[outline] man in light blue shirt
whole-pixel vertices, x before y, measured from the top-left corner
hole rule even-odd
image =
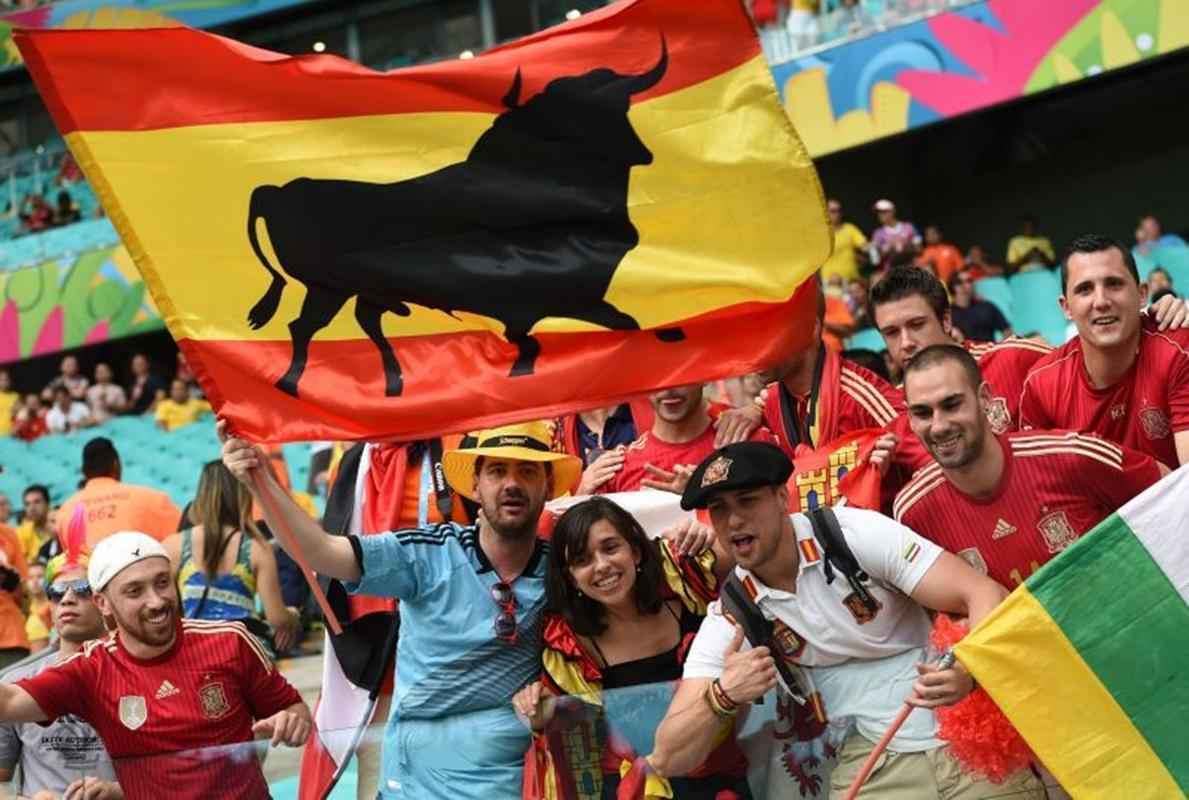
[[[364,537],[332,537],[301,511],[265,469],[261,473],[266,521],[274,528],[284,525],[295,537],[305,559],[315,572],[344,581],[350,592],[398,598],[402,619],[393,710],[385,735],[379,794],[383,800],[417,799],[520,800],[522,768],[531,735],[515,716],[511,703],[514,693],[537,677],[548,545],[537,537],[537,525],[545,502],[574,488],[582,471],[579,459],[550,450],[551,433],[546,423],[530,423],[479,432],[477,447],[445,452],[441,465],[451,488],[481,505],[480,523],[470,526],[448,523]],[[267,461],[256,447],[231,437],[224,443],[224,464],[252,487],[251,474]]]
[[[1160,221],[1154,215],[1144,215],[1137,224],[1135,253],[1146,256],[1160,249],[1167,248],[1186,247],[1186,242],[1179,235],[1163,233]]]

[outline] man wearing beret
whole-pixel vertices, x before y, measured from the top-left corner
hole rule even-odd
[[[841,797],[906,700],[917,708],[898,731],[860,798],[963,798],[1043,796],[1039,784],[1027,770],[996,786],[962,772],[940,740],[932,708],[957,702],[973,689],[973,680],[959,664],[945,670],[925,663],[930,624],[925,608],[953,613],[975,624],[1003,599],[1005,591],[965,563],[892,520],[873,511],[843,507],[833,508],[844,540],[861,569],[858,576],[863,596],[847,577],[830,568],[807,515],[789,514],[787,482],[793,465],[778,447],[747,441],[722,448],[704,460],[690,478],[682,498],[683,509],[706,508],[721,545],[736,558],[736,576],[752,602],[775,627],[768,646],[752,647],[745,643],[743,629],[724,614],[721,602],[713,604],[691,648],[680,688],[658,732],[650,763],[662,775],[684,775],[710,752],[723,720],[773,691],[811,711],[840,754],[831,781],[831,797]],[[777,658],[796,681],[778,680]],[[787,796],[797,796],[790,783]]]

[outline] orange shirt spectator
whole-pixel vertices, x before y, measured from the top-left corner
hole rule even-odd
[[[840,353],[844,348],[844,338],[854,333],[856,323],[845,300],[827,295],[825,302],[826,307],[823,322],[822,339],[827,348]]]
[[[931,268],[942,283],[947,284],[950,277],[964,266],[964,260],[961,252],[953,245],[944,241],[943,235],[939,227],[935,225],[930,225],[925,228],[925,239],[926,245],[917,259],[917,265],[927,268]]]
[[[18,580],[14,588],[0,588],[0,667],[5,667],[28,654],[29,648],[29,640],[26,631],[26,619],[20,603],[21,584],[27,577],[27,564],[15,531],[7,525],[0,525],[0,565],[17,574]]]
[[[143,532],[160,541],[177,531],[181,515],[180,510],[165,493],[152,489],[120,482],[121,466],[118,454],[110,440],[100,437],[87,442],[83,450],[83,472],[87,482],[82,488],[62,504],[57,515],[58,531],[67,532],[76,506],[81,505],[84,509],[87,537],[87,548],[92,549],[97,542],[116,532],[129,530]]]

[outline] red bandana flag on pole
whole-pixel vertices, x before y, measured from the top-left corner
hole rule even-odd
[[[754,31],[739,0],[626,0],[480,56],[382,73],[327,55],[286,57],[191,29],[22,31],[15,36],[34,81],[146,280],[171,333],[187,356],[214,407],[240,435],[256,440],[417,438],[606,405],[651,389],[753,372],[808,344],[815,301],[809,279],[831,250],[821,191],[810,159],[785,115]]]

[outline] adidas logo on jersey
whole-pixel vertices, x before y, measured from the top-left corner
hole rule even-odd
[[[991,537],[994,541],[1008,536],[1016,532],[1017,528],[1011,525],[1001,518],[999,518]]]
[[[180,690],[173,685],[169,680],[164,680],[155,694],[156,699],[160,700],[179,694]]]

